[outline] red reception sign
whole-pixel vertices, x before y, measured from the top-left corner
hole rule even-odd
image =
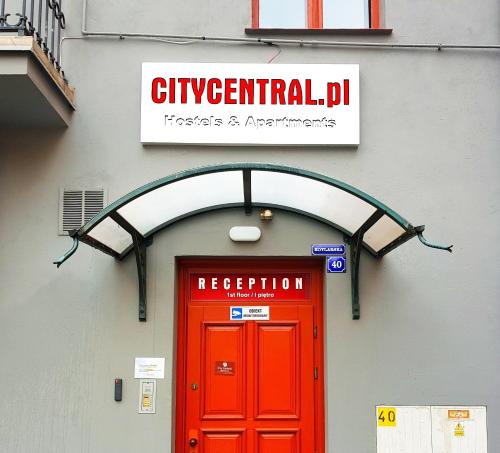
[[[211,300],[216,301],[264,301],[277,300],[281,301],[310,299],[310,275],[305,273],[248,274],[227,274],[201,273],[191,275],[191,299],[195,301]]]

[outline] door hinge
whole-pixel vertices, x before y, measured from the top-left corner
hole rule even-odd
[[[316,340],[318,334],[318,330],[317,326],[314,326],[313,331],[313,336]]]
[[[314,369],[314,379],[318,379],[318,369],[316,366]]]

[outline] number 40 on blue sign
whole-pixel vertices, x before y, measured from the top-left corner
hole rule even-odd
[[[346,258],[344,257],[334,256],[330,256],[328,257],[327,258],[327,272],[330,273],[345,273],[346,271]]]

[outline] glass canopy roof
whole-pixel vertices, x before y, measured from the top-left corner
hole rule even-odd
[[[422,243],[430,247],[451,251],[451,246],[442,246],[428,243],[423,237],[424,226],[414,226],[379,201],[349,185],[329,177],[297,168],[258,163],[241,163],[199,168],[178,173],[147,184],[129,193],[108,206],[79,229],[70,233],[74,241],[71,249],[53,263],[59,266],[76,252],[80,240],[120,260],[133,250],[136,256],[139,284],[139,321],[146,321],[146,247],[150,238],[158,231],[175,222],[202,212],[231,207],[243,207],[248,215],[253,207],[274,207],[310,217],[339,229],[349,236],[353,319],[359,319],[360,313],[358,286],[359,259],[362,245],[374,255],[380,257],[417,235]]]
[[[111,204],[77,231],[73,232],[72,236],[117,258],[122,258],[133,248],[134,238],[146,239],[159,230],[177,221],[201,212],[230,207],[243,207],[248,211],[253,207],[273,207],[302,214],[328,224],[351,236],[362,234],[363,244],[374,256],[382,256],[418,233],[417,229],[399,215],[377,200],[353,187],[332,178],[300,169],[267,164],[251,163],[241,163],[199,168],[175,174],[142,186]]]

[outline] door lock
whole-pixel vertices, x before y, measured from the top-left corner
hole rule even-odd
[[[189,441],[189,445],[192,447],[194,447],[198,444],[198,440],[195,438],[191,438]]]

